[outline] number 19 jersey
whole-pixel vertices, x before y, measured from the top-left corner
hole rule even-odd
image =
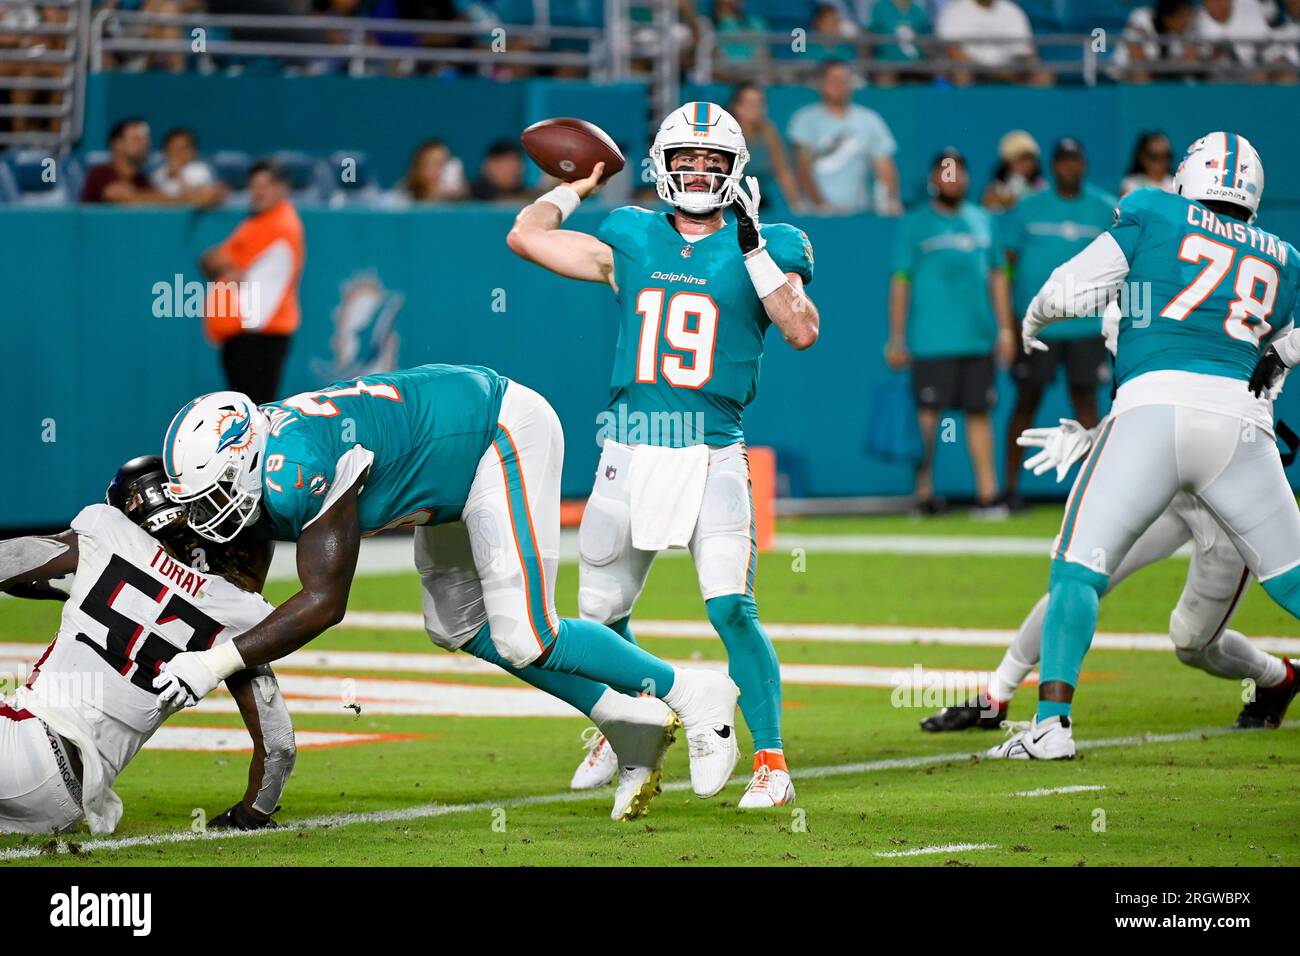
[[[1151,371],[1174,370],[1248,380],[1260,353],[1261,344],[1292,321],[1300,282],[1300,260],[1295,247],[1272,234],[1237,220],[1217,215],[1198,202],[1156,189],[1141,189],[1126,196],[1116,210],[1114,224],[1109,231],[1128,261],[1129,304],[1120,320],[1115,372],[1119,384]],[[1134,309],[1134,302],[1145,303],[1145,309]]]
[[[675,228],[669,214],[629,206],[611,211],[596,234],[613,249],[620,323],[605,424],[607,435],[627,444],[652,444],[676,447],[704,443],[719,447],[743,440],[742,410],[756,395],[765,334],[770,322],[750,280],[737,240],[735,223],[728,219],[719,231],[689,243]],[[806,284],[813,280],[813,252],[805,233],[785,223],[761,226],[767,250],[782,272],[799,274]]]

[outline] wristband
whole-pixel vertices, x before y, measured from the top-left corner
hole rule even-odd
[[[573,188],[567,184],[561,184],[539,198],[537,202],[549,202],[560,210],[561,222],[565,221],[579,206],[581,198]]]
[[[763,299],[787,283],[787,277],[765,249],[760,247],[758,251],[745,258],[745,266],[759,298]]]
[[[213,671],[219,679],[223,680],[233,674],[245,668],[245,663],[238,649],[232,640],[215,646],[204,653],[205,657],[205,662]]]

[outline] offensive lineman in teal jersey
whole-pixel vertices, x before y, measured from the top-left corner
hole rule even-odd
[[[740,179],[749,155],[738,123],[716,104],[693,101],[670,113],[650,147],[658,193],[674,210],[665,213],[627,206],[610,212],[595,236],[559,228],[581,201],[600,186],[601,164],[585,179],[558,187],[521,212],[507,240],[514,252],[564,277],[609,284],[618,303],[619,329],[608,406],[600,416],[605,439],[594,488],[580,527],[580,610],[584,618],[606,623],[634,643],[628,620],[657,552],[670,547],[690,547],[710,621],[724,642],[756,753],[753,776],[740,808],[783,806],[795,799],[780,736],[781,691],[777,656],[758,619],[754,596],[756,545],[741,413],[756,393],[765,334],[773,323],[794,349],[808,349],[818,337],[820,316],[802,288],[812,279],[813,254],[807,236],[788,224],[760,225],[758,182]],[[604,737],[596,734],[571,786],[577,789],[601,786],[615,773],[620,756]],[[723,219],[728,206],[736,218]]]
[[[259,407],[239,392],[220,392],[190,401],[173,419],[163,445],[169,497],[187,507],[187,519],[197,534],[226,542],[246,526],[272,539],[296,541],[300,591],[231,643],[174,657],[155,680],[162,700],[195,703],[231,672],[286,656],[343,618],[363,535],[390,528],[415,526],[415,562],[422,580],[425,627],[432,641],[447,650],[465,650],[574,705],[626,749],[612,817],[627,820],[644,814],[658,789],[662,760],[680,719],[690,744],[692,785],[699,796],[711,796],[725,784],[739,757],[733,735],[736,687],[725,675],[667,665],[597,622],[559,619],[553,603],[559,552],[559,507],[564,438],[559,420],[544,397],[486,367],[430,365],[342,382]]]
[[[1265,183],[1260,158],[1244,136],[1216,131],[1195,141],[1185,154],[1175,179],[1176,195],[1149,188],[1127,195],[1116,210],[1114,225],[1056,271],[1031,302],[1021,328],[1026,350],[1044,348],[1038,333],[1053,320],[1097,314],[1116,300],[1118,321],[1106,334],[1115,336],[1117,392],[1112,410],[1076,480],[1054,549],[1043,629],[1038,710],[1034,722],[991,751],[989,756],[1025,759],[1070,759],[1075,752],[1069,715],[1075,686],[1096,626],[1099,599],[1132,545],[1182,491],[1194,495],[1227,533],[1249,569],[1276,603],[1300,617],[1300,516],[1275,443],[1269,389],[1298,356],[1291,349],[1300,275],[1300,259],[1294,246],[1253,225]],[[1287,667],[1290,697],[1297,690],[1293,667]]]

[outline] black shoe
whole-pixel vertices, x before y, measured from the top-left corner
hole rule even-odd
[[[1016,491],[1003,495],[1003,503],[1010,513],[1014,515],[1026,513],[1032,511],[1032,506],[1026,502]]]
[[[941,515],[948,513],[949,507],[946,499],[935,497],[931,497],[917,500],[912,509],[913,515],[921,517],[929,517]]]
[[[1235,729],[1278,729],[1290,704],[1300,690],[1300,674],[1297,670],[1298,662],[1294,660],[1285,660],[1289,678],[1278,686],[1271,688],[1256,688],[1255,700],[1245,705],[1233,725]]]
[[[969,728],[992,729],[999,729],[1007,717],[1009,702],[998,702],[995,709],[982,693],[975,701],[946,708],[923,720],[920,725],[922,730],[929,732],[943,732],[964,730]]]

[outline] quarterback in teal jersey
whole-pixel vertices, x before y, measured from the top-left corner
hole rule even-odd
[[[780,735],[781,687],[777,655],[759,622],[754,597],[756,543],[741,413],[756,394],[766,333],[772,324],[793,349],[807,349],[819,335],[819,313],[803,290],[814,274],[811,244],[805,234],[788,224],[760,225],[758,181],[741,177],[749,156],[741,129],[732,116],[713,102],[688,102],[664,119],[650,150],[657,190],[672,211],[625,207],[611,211],[594,235],[559,228],[583,199],[597,189],[604,169],[600,163],[587,178],[558,187],[521,212],[507,240],[515,253],[564,277],[607,284],[613,290],[619,322],[608,405],[600,417],[605,438],[595,483],[581,522],[579,607],[584,618],[607,624],[635,644],[628,618],[659,550],[687,546],[692,552],[709,618],[727,648],[730,674],[741,690],[741,705],[756,751],[754,773],[740,808],[782,806],[795,798]],[[610,741],[597,734],[571,785],[579,789],[607,784],[622,760]]]
[[[553,604],[559,552],[559,512],[563,435],[559,420],[544,397],[486,367],[429,365],[341,382],[259,407],[239,392],[220,392],[191,400],[174,418],[163,443],[169,498],[185,506],[192,530],[214,541],[228,541],[246,527],[270,539],[296,541],[301,590],[256,625],[226,644],[172,658],[155,680],[163,701],[197,702],[229,673],[285,656],[343,619],[363,536],[387,529],[414,526],[415,564],[421,575],[425,627],[433,643],[449,650],[465,650],[564,700],[589,717],[625,751],[612,816],[620,820],[641,816],[658,790],[662,759],[680,721],[690,743],[692,784],[698,796],[711,796],[724,786],[739,757],[733,735],[736,687],[725,675],[667,665],[597,622],[559,619]]]
[[[1110,229],[1056,270],[1028,306],[1021,330],[1026,350],[1042,350],[1041,330],[1060,319],[1106,313],[1107,335],[1114,340],[1118,388],[1113,406],[1076,480],[1054,549],[1042,635],[1039,704],[1035,721],[990,752],[990,756],[1026,759],[1069,759],[1075,752],[1070,713],[1075,686],[1096,626],[1099,600],[1134,544],[1182,492],[1203,503],[1272,599],[1300,617],[1300,516],[1274,437],[1270,390],[1300,355],[1293,329],[1300,278],[1300,260],[1293,245],[1253,225],[1265,185],[1261,159],[1244,136],[1215,131],[1192,143],[1177,170],[1174,194],[1143,188],[1123,198]],[[1287,661],[1280,685],[1259,690],[1275,696],[1278,719],[1297,690],[1295,664]]]

